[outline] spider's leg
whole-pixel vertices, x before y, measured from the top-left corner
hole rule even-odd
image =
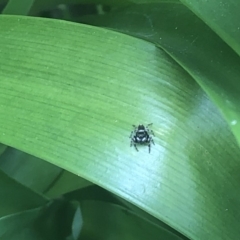
[[[129,137],[130,138],[132,138],[134,131],[132,131]]]
[[[150,141],[155,145],[153,138],[150,138]]]
[[[150,130],[150,132],[154,137],[155,135],[153,131],[154,130]]]
[[[153,130],[149,129],[148,126],[147,124],[146,130],[150,136],[151,133],[154,137],[155,135],[154,133]]]
[[[149,148],[149,154],[151,150],[151,144],[150,142],[148,146]]]
[[[135,143],[134,145],[135,148],[138,152],[138,149]]]
[[[130,146],[131,148],[133,144],[133,139],[131,139]]]

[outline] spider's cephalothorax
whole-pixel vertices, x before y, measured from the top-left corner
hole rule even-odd
[[[131,133],[130,138],[131,138],[131,142],[130,146],[134,145],[135,148],[138,152],[137,145],[137,144],[144,145],[148,145],[149,149],[149,153],[150,153],[151,147],[151,143],[155,144],[154,143],[154,142],[151,135],[155,136],[154,135],[153,131],[148,128],[152,123],[145,126],[143,125],[139,125],[137,126],[133,125],[134,129],[135,128]]]

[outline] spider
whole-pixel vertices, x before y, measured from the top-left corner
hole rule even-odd
[[[148,127],[153,124],[151,123],[145,126],[143,125],[139,125],[137,126],[133,125],[134,128],[136,128],[132,131],[130,137],[131,139],[130,148],[133,144],[135,148],[138,152],[137,144],[142,145],[148,145],[149,149],[149,154],[151,150],[151,143],[155,144],[151,135],[155,136],[153,131],[148,128]]]

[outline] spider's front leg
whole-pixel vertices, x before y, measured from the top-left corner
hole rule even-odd
[[[148,130],[150,131],[150,135],[151,133],[154,137],[155,135],[153,131],[154,130]]]
[[[134,142],[134,146],[136,150],[137,152],[138,150],[138,149],[135,143]]]
[[[135,132],[136,131],[132,131],[129,137],[130,138],[132,139]]]
[[[136,126],[135,125],[131,125],[135,128],[134,129],[131,133],[130,136],[130,138],[132,138],[134,133],[136,133]]]
[[[136,134],[136,126],[134,125],[132,125],[135,129],[132,131],[129,138],[131,138],[132,139],[134,134]]]
[[[133,144],[135,148],[138,152],[138,149],[136,145],[136,144],[132,138],[131,141],[130,146],[131,148]]]
[[[150,142],[154,143],[152,144],[155,145],[154,141],[152,137],[150,137]]]
[[[155,135],[152,129],[147,128],[153,124],[151,123],[147,125],[146,128],[147,132],[152,135],[155,136]]]
[[[133,134],[133,131],[132,131],[129,137],[130,138],[132,138]]]
[[[151,142],[154,146],[155,144],[151,136],[149,139],[149,145],[148,143],[149,150],[149,154],[151,150]]]

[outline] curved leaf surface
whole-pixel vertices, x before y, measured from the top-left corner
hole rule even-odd
[[[200,1],[184,0],[180,0],[187,6],[209,26],[232,48],[237,52],[240,57],[240,24],[239,26],[240,18],[239,10],[240,8],[240,1],[236,0],[226,1],[210,0],[212,1],[198,0]]]
[[[83,4],[90,5],[100,5],[104,4],[104,5],[116,7],[121,6],[125,6],[132,2],[129,0],[114,1],[112,0],[71,0],[50,0],[52,1],[46,0],[35,0],[35,3],[34,3],[30,13],[31,15],[35,15],[40,11],[38,10],[49,9],[65,4],[67,6],[77,4],[75,5],[80,4],[85,5]]]
[[[81,204],[84,226],[80,235],[81,239],[97,239],[101,240],[110,239],[122,240],[120,239],[133,240],[143,240],[148,239],[156,240],[160,239],[177,240],[182,240],[179,237],[169,232],[163,228],[157,226],[133,213],[133,212],[125,208],[113,204],[95,201],[82,201]]]
[[[33,225],[34,221],[40,216],[40,212],[42,211],[43,207],[39,207],[39,208],[33,210],[23,211],[19,213],[13,214],[9,216],[3,217],[0,218],[0,237],[2,240],[6,240],[11,239],[11,240],[20,239],[28,240],[29,239],[39,239],[34,232],[30,230]]]
[[[53,239],[66,240],[68,235],[71,235],[71,226],[73,221],[74,211],[76,211],[73,204],[69,204],[65,202],[61,201],[55,201],[49,204],[37,208],[26,211],[24,211],[4,217],[0,218],[0,236],[1,240],[33,240],[49,240]]]
[[[81,177],[71,173],[67,171],[63,171],[62,173],[56,181],[52,183],[52,185],[45,193],[44,191],[44,195],[50,198],[55,198],[61,195],[77,189],[81,189],[94,184]]]
[[[2,13],[3,14],[20,15],[27,15],[29,12],[34,2],[34,0],[20,0],[22,1],[14,0],[9,0],[5,8]]]
[[[53,186],[53,184],[56,180],[63,170],[58,167],[33,156],[20,151],[9,147],[0,157],[0,169],[7,174],[12,178],[36,192],[43,193]]]
[[[113,205],[117,205],[125,209],[125,211],[129,211],[129,213],[133,214],[141,219],[143,219],[148,222],[155,226],[159,226],[158,227],[161,232],[166,232],[166,234],[172,235],[179,238],[180,239],[188,240],[188,238],[187,238],[178,232],[161,221],[155,218],[151,215],[140,209],[134,205],[123,199],[96,185],[92,185],[83,189],[78,190],[68,193],[64,195],[64,199],[66,199],[72,201],[86,202],[88,201],[93,203],[94,201],[98,206],[99,202],[110,203],[110,205],[106,205],[106,209],[107,208],[109,207],[109,211],[111,211],[111,207]],[[149,227],[145,227],[145,229],[143,230],[145,230]],[[114,214],[111,212],[110,215]],[[161,235],[159,231],[159,236]],[[167,236],[166,239],[168,239]]]
[[[3,144],[0,143],[0,156],[4,153],[7,148],[7,146]]]
[[[235,140],[227,125],[213,104],[190,76],[163,51],[157,48],[153,44],[122,34],[103,29],[61,21],[21,17],[0,16],[1,27],[0,32],[0,70],[2,74],[0,80],[0,142],[14,147],[55,164],[109,190],[133,203],[192,239],[238,239],[240,217],[237,213],[240,206],[239,194],[236,190],[239,180],[238,172],[240,152]],[[147,146],[139,147],[139,153],[129,146],[130,142],[129,136],[132,129],[131,124],[145,124],[153,122],[154,139],[155,143],[149,155]]]
[[[12,179],[0,170],[0,217],[15,213],[22,211],[28,210],[35,207],[38,207],[46,203],[47,199],[43,196],[34,192]]]
[[[7,174],[12,178],[36,192],[43,194],[49,198],[55,198],[67,192],[71,191],[91,185],[92,183],[71,173],[60,168],[55,165],[51,164],[31,155],[9,147],[0,157],[0,169]]]
[[[148,4],[136,5],[102,16],[91,18],[83,18],[82,20],[87,23],[91,23],[95,25],[109,27],[127,34],[142,38],[154,43],[158,46],[163,49],[185,69],[198,83],[217,106],[227,121],[239,143],[240,143],[240,111],[239,107],[240,97],[240,84],[239,80],[240,72],[240,59],[238,55],[204,23],[182,4],[160,1],[160,4]]]

